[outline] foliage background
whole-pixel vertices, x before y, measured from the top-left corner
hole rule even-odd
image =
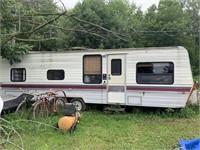
[[[200,0],[160,0],[158,6],[154,5],[151,6],[144,12],[132,2],[131,4],[126,0],[112,0],[108,1],[104,0],[83,0],[83,2],[76,5],[73,9],[69,10],[57,6],[55,1],[51,0],[0,0],[0,28],[1,32],[0,37],[1,53],[2,57],[8,59],[11,64],[22,61],[19,58],[31,50],[41,51],[64,50],[68,50],[73,47],[100,48],[115,48],[150,47],[177,46],[183,46],[188,50],[192,67],[193,75],[197,76],[199,72],[199,63],[200,12]]]

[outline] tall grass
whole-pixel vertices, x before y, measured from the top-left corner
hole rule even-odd
[[[147,150],[173,149],[178,147],[178,141],[183,138],[186,139],[192,139],[200,137],[200,121],[199,106],[195,105],[196,106],[190,106],[179,110],[173,109],[168,109],[138,108],[133,108],[132,113],[120,112],[109,113],[91,108],[87,111],[81,113],[82,118],[80,122],[77,126],[77,130],[71,134],[67,132],[59,131],[54,129],[54,125],[61,116],[50,116],[45,118],[43,117],[37,119],[37,121],[27,120],[24,118],[19,118],[13,114],[9,114],[2,116],[6,121],[2,121],[1,125],[3,128],[11,126],[12,128],[5,129],[7,132],[13,128],[18,134],[14,132],[10,134],[11,136],[10,141],[15,144],[12,144],[4,140],[8,136],[3,132],[0,139],[5,141],[1,142],[0,149],[2,148],[6,150],[17,149],[21,148],[27,150],[46,150],[65,149],[86,150],[95,149],[99,150],[110,149],[136,149]],[[23,142],[23,148],[20,142],[19,134]]]

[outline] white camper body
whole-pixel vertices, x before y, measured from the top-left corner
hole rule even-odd
[[[100,50],[93,50],[58,52],[31,52],[28,54],[23,56],[21,63],[10,65],[8,60],[0,58],[0,81],[1,95],[19,96],[21,92],[20,88],[29,91],[34,91],[36,90],[43,91],[60,89],[65,91],[68,98],[81,100],[85,103],[100,104],[116,104],[130,106],[164,107],[176,108],[185,107],[191,89],[193,85],[193,81],[188,53],[186,49],[182,47],[163,47],[161,48],[148,48],[126,49]]]

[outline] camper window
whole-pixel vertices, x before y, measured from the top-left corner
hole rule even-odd
[[[63,80],[65,75],[64,70],[48,70],[47,73],[47,79],[50,80]]]
[[[111,62],[111,74],[114,76],[120,76],[122,72],[121,69],[122,69],[121,65],[122,67],[121,63],[121,59],[112,59]]]
[[[12,68],[11,71],[11,81],[14,82],[25,82],[26,78],[26,69],[24,68]]]
[[[171,62],[140,62],[136,64],[137,70],[136,79],[138,84],[173,84],[174,80],[174,64]]]
[[[83,58],[83,82],[89,84],[100,84],[102,81],[102,56],[100,55],[85,55]]]

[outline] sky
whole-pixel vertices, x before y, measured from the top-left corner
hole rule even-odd
[[[152,4],[154,4],[158,5],[159,1],[160,0],[129,0],[131,4],[133,2],[139,7],[141,7],[142,11],[146,11],[148,7],[149,8]],[[72,8],[74,7],[77,2],[81,2],[83,0],[61,0],[64,4],[67,9]],[[60,0],[56,0],[54,1],[58,1]],[[63,6],[60,4],[59,4],[59,5]]]

